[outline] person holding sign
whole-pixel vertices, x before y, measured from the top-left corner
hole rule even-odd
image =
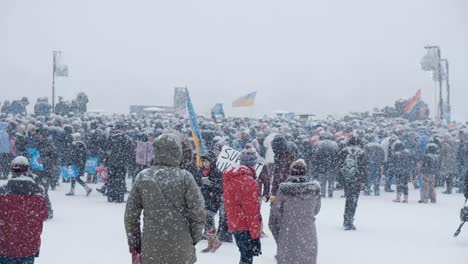
[[[202,184],[201,189],[205,202],[206,219],[205,230],[205,236],[208,240],[208,248],[204,249],[203,252],[215,252],[222,244],[217,237],[214,218],[220,208],[221,202],[221,197],[223,193],[222,178],[223,176],[221,172],[216,166],[216,158],[214,153],[210,152],[210,153],[201,157],[202,161],[202,166],[201,170],[202,176]]]
[[[224,175],[224,197],[225,209],[227,214],[229,230],[233,232],[241,257],[240,263],[249,264],[253,264],[253,257],[261,255],[261,245],[260,240],[262,221],[260,211],[258,189],[256,181],[256,176],[255,167],[258,163],[258,159],[257,154],[254,148],[250,148],[242,151],[240,158],[240,167],[230,168]]]

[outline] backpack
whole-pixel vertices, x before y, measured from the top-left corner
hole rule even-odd
[[[361,149],[356,147],[349,149],[346,157],[344,161],[340,170],[341,173],[345,182],[354,182],[358,181],[359,177],[357,177],[358,171],[358,158],[361,153]]]

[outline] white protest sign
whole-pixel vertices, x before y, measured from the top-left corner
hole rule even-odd
[[[223,146],[223,147],[219,155],[218,154],[217,165],[218,169],[222,172],[224,172],[228,169],[232,167],[239,167],[240,165],[240,152],[232,148],[227,146]],[[264,164],[259,162],[256,166],[255,169],[257,177],[259,176],[264,166]]]

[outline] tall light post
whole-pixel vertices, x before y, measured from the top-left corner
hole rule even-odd
[[[55,113],[55,74],[56,66],[55,68],[56,62],[56,54],[60,51],[53,51],[53,71],[52,88],[52,113]]]
[[[433,71],[433,80],[439,83],[439,93],[438,114],[437,116],[439,121],[442,121],[443,117],[443,101],[442,86],[442,82],[443,76],[442,78],[441,55],[441,50],[439,46],[425,46],[424,48],[428,51],[428,55],[424,56],[421,62],[422,69],[426,71]],[[430,53],[431,49],[436,51],[435,56]]]
[[[53,70],[52,89],[52,113],[55,113],[55,77],[67,77],[68,75],[68,66],[62,62],[62,52],[60,51],[53,51]]]
[[[446,85],[447,101],[446,103],[447,107],[446,112],[447,110],[447,121],[450,122],[451,120],[451,110],[450,95],[450,91],[449,72],[449,61],[446,59],[441,59],[442,63],[443,61],[445,65],[445,75]]]

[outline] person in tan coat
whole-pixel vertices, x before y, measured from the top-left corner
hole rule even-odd
[[[277,244],[277,264],[317,264],[318,244],[317,233],[315,223],[315,217],[319,212],[321,207],[320,186],[312,181],[305,175],[306,169],[305,161],[300,159],[296,161],[291,165],[290,176],[286,181],[280,184],[275,203],[271,206],[269,225],[271,231]]]
[[[178,136],[171,134],[163,134],[154,141],[154,165],[148,169],[142,171],[138,175],[128,198],[125,214],[125,225],[130,251],[134,259],[141,259],[141,264],[192,264],[196,262],[195,246],[202,238],[203,229],[205,224],[205,209],[203,197],[192,175],[188,172],[180,168],[182,156],[182,145]],[[143,233],[141,229],[140,217],[143,210]]]

